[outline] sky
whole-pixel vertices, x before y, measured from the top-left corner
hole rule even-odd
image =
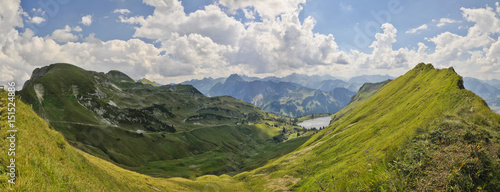
[[[420,62],[431,63],[438,68],[453,67],[461,76],[489,79],[500,78],[500,4],[494,1],[410,0],[405,1],[395,0],[230,0],[85,0],[2,0],[0,4],[0,83],[15,81],[19,86],[29,79],[33,70],[54,63],[71,63],[88,70],[103,72],[117,69],[137,80],[144,77],[162,84],[177,83],[187,80],[208,77],[226,77],[234,73],[250,76],[285,76],[292,73],[327,75],[344,78],[360,75],[383,74],[394,76],[402,75]]]

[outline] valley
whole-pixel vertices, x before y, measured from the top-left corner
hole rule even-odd
[[[252,105],[230,97],[206,97],[190,85],[176,85],[156,86],[145,80],[136,82],[126,75],[118,71],[103,73],[87,71],[69,64],[54,64],[34,70],[31,80],[27,81],[20,93],[23,102],[29,103],[36,112],[58,131],[62,133],[70,144],[86,152],[114,163],[125,168],[139,172],[160,177],[194,177],[209,174],[234,174],[261,166],[267,161],[289,152],[303,143],[311,134],[303,134],[300,138],[292,139],[296,132],[300,132],[301,128],[292,124],[291,118],[269,114]],[[272,138],[281,135],[278,143]],[[259,150],[260,155],[249,152]]]

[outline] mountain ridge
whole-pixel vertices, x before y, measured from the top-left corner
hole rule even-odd
[[[498,151],[500,144],[500,116],[490,110],[484,100],[464,88],[462,79],[452,68],[444,69],[435,69],[432,65],[420,63],[405,74],[389,82],[368,99],[360,103],[354,103],[355,107],[343,109],[335,115],[344,114],[293,152],[255,170],[237,175],[237,179],[252,184],[253,189],[259,191],[283,190],[306,191],[322,190],[335,191],[358,190],[362,191],[375,190],[388,190],[419,191],[452,189],[459,190],[473,190],[482,189],[496,191],[500,186],[499,179],[492,176],[498,175],[499,160]],[[471,149],[467,143],[473,143],[477,146],[492,146],[477,149],[482,155],[478,157],[476,148]],[[479,176],[473,176],[474,170],[480,170]],[[466,164],[466,159],[479,158]],[[435,158],[440,158],[440,163],[436,164]],[[448,147],[452,147],[458,151],[450,151]],[[283,183],[293,183],[284,187]],[[442,156],[451,156],[444,160]]]
[[[300,138],[290,143],[273,143],[273,137],[279,135],[283,127],[289,129],[288,133],[291,134],[301,129],[290,124],[291,119],[268,114],[252,105],[230,97],[206,97],[191,85],[175,85],[153,86],[132,80],[127,75],[117,71],[107,73],[88,71],[69,64],[53,64],[46,67],[33,70],[36,78],[28,82],[20,93],[24,102],[29,103],[38,114],[64,135],[70,144],[86,152],[131,170],[158,176],[169,177],[173,176],[192,177],[196,175],[234,173],[255,167],[305,141]],[[242,161],[243,151],[252,151],[265,146],[272,147],[281,146],[280,150],[271,151],[265,156],[258,156]],[[178,164],[187,164],[188,166],[174,169]],[[191,161],[195,157],[200,160]]]

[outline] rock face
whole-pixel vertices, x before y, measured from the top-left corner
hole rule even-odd
[[[44,75],[50,70],[50,67],[44,67],[40,68],[36,68],[32,73],[32,74],[31,78],[27,81],[25,83],[23,86],[23,89],[28,85],[37,80]]]

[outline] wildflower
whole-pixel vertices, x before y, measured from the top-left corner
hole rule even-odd
[[[369,151],[367,150],[365,150],[365,153],[369,153]]]
[[[370,148],[373,149],[373,147]]]

